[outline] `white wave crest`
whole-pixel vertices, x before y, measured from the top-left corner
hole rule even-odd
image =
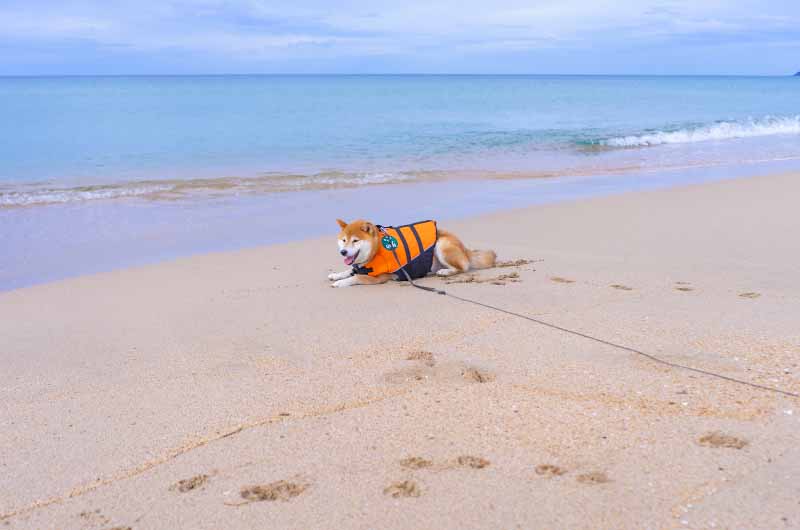
[[[250,178],[224,177],[220,178],[135,182],[67,188],[54,188],[32,187],[7,191],[0,187],[0,208],[5,208],[60,204],[135,197],[146,198],[158,198],[168,196],[173,199],[188,196],[193,193],[218,195],[223,194],[293,191],[397,183],[416,179],[415,175],[404,173],[348,173],[331,171],[312,175],[292,174],[272,175]]]
[[[23,191],[0,192],[0,207],[29,206],[51,204],[60,204],[102,199],[112,199],[147,195],[171,190],[171,186],[141,186],[139,187],[113,187],[93,189],[46,189]]]
[[[637,147],[700,142],[714,140],[720,140],[788,134],[800,134],[800,115],[791,117],[769,117],[759,120],[753,120],[746,122],[720,122],[712,125],[689,129],[684,129],[673,131],[658,131],[653,133],[612,138],[601,142],[605,145],[612,147]]]
[[[332,173],[330,174],[320,174],[309,177],[298,182],[299,185],[306,186],[315,184],[320,185],[358,185],[381,184],[386,184],[402,182],[415,179],[414,175],[399,173],[360,173],[348,174]]]

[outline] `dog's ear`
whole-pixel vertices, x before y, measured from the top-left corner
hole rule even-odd
[[[348,223],[340,219],[337,219],[337,222],[339,226],[343,229],[344,228],[348,225]]]
[[[373,224],[369,222],[365,222],[362,228],[363,231],[372,236],[376,234],[377,230],[376,226]]]

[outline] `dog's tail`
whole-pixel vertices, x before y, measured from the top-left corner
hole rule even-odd
[[[495,267],[496,254],[493,250],[468,250],[467,253],[469,260],[471,269],[483,269]]]

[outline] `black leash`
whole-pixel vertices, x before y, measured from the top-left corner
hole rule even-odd
[[[449,293],[441,289],[419,285],[414,282],[402,267],[401,270],[410,284],[418,289],[445,296],[517,317],[557,330],[642,356],[655,362],[674,368],[690,371],[719,379],[797,398],[800,394],[738,379],[721,374],[668,361],[634,348],[615,343],[538,319],[484,303]]]

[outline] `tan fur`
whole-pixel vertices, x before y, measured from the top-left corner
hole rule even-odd
[[[494,267],[496,262],[496,253],[492,250],[469,250],[468,253],[470,264],[470,269],[476,270],[490,268]]]
[[[381,237],[380,232],[374,224],[365,220],[356,220],[351,223],[347,223],[338,218],[337,221],[342,229],[339,235],[340,240],[343,237],[352,239],[354,237],[358,239],[371,242],[371,250],[364,260],[359,260],[365,263],[371,260],[378,251],[378,246]]]
[[[496,255],[493,250],[468,250],[459,238],[450,232],[439,228],[437,232],[438,238],[435,248],[435,257],[432,271],[441,276],[448,276],[465,272],[470,270],[490,268],[495,265]],[[380,244],[381,233],[374,223],[361,219],[349,223],[337,218],[341,230],[338,236],[340,251],[345,251],[348,256],[356,255],[354,264],[366,264],[375,256]],[[339,273],[333,273],[328,276],[334,287],[343,287],[355,285],[368,285],[381,284],[397,276],[393,274],[386,274],[375,277],[364,275],[351,276],[349,270]]]

